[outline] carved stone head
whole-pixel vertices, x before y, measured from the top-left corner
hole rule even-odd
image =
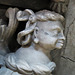
[[[23,47],[19,48],[15,53],[11,53],[6,56],[5,60],[7,67],[11,69],[12,70],[19,72],[26,75],[51,75],[51,73],[54,69],[56,66],[54,62],[51,62],[50,58],[49,60],[50,54],[50,50],[55,49],[53,48],[58,48],[58,49],[62,48],[63,44],[63,40],[65,40],[65,38],[63,34],[63,30],[62,23],[64,19],[63,16],[60,15],[54,12],[53,12],[46,10],[40,11],[36,13],[35,13],[31,10],[27,9],[24,11],[20,11],[17,13],[17,17],[18,21],[24,21],[28,20],[26,24],[25,30],[22,31],[18,33],[17,40],[19,44],[23,46],[31,42],[31,46],[25,48]]]
[[[20,21],[23,21],[28,19],[28,22],[27,22],[25,30],[22,31],[18,33],[18,38],[17,39],[18,43],[22,45],[26,45],[27,44],[31,41],[38,45],[39,45],[43,48],[49,50],[51,50],[55,48],[59,49],[62,48],[63,45],[63,41],[65,40],[64,34],[63,36],[63,31],[62,22],[64,21],[64,17],[61,15],[54,12],[53,12],[46,10],[40,11],[36,13],[33,12],[33,11],[26,9],[28,10],[23,11],[25,12],[19,11],[17,15],[17,19]],[[25,36],[27,38],[23,40],[22,38]],[[27,14],[29,13],[32,15]],[[33,33],[31,36],[32,31]],[[32,41],[31,39],[32,37]]]

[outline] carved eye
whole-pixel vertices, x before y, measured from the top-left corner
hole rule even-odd
[[[61,31],[57,31],[55,34],[57,37]]]
[[[58,36],[60,32],[61,31],[55,30],[53,32],[54,36]]]
[[[61,31],[57,31],[58,35]]]

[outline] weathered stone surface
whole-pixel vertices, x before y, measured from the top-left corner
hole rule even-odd
[[[8,5],[12,6],[16,6],[25,8],[36,9],[37,10],[46,8],[49,4],[49,1],[51,0],[0,0],[0,4]]]
[[[69,58],[75,61],[75,0],[70,0],[70,2],[67,13],[66,14],[66,24],[65,31],[66,29],[65,33],[66,37],[66,41],[65,54],[63,54],[64,56]]]
[[[60,60],[60,64],[58,65],[58,69],[56,74],[54,75],[75,75],[75,0],[70,0],[69,7],[68,5],[68,10],[66,14],[66,20],[65,33],[66,38],[65,47],[63,48]]]
[[[75,62],[72,61],[66,58],[61,57],[60,64],[60,65],[56,74],[54,75],[75,75]]]

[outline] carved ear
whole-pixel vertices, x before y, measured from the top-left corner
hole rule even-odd
[[[37,35],[39,28],[37,27],[35,27],[34,34],[34,42],[37,43],[39,42],[39,38],[38,40]]]
[[[35,38],[36,37],[39,30],[39,28],[37,27],[35,27],[34,34]]]
[[[29,19],[29,16],[34,14],[34,12],[32,10],[28,9],[27,9],[23,11],[19,11],[17,14],[17,17],[18,21],[25,21]]]

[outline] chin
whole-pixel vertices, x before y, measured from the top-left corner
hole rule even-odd
[[[61,49],[63,46],[63,44],[58,44],[60,43],[56,44],[56,49]]]
[[[56,49],[61,49],[63,47],[59,47]]]
[[[56,49],[60,49],[64,46],[59,46],[61,47],[56,47]]]

